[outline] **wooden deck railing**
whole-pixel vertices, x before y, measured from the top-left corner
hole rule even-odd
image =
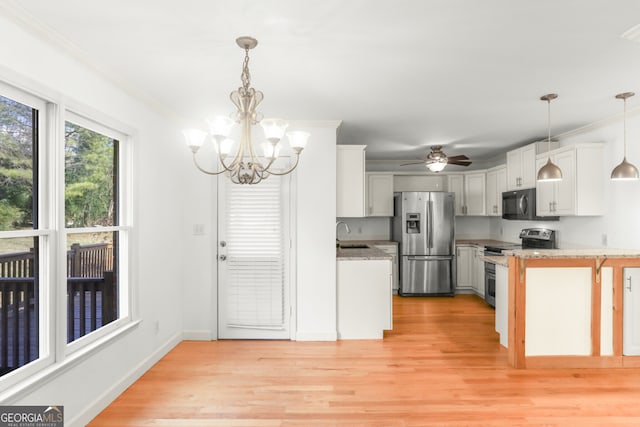
[[[3,374],[19,367],[37,358],[39,346],[38,337],[37,294],[34,278],[0,278],[0,373]]]
[[[67,279],[67,342],[71,342],[109,323],[118,317],[117,308],[117,289],[113,271],[105,271],[103,277],[75,277]]]
[[[38,358],[39,345],[38,328],[38,281],[34,279],[34,251],[0,255],[0,375],[10,371]],[[113,269],[113,249],[111,244],[97,244],[93,245],[73,245],[67,254],[67,342],[73,341],[109,323],[118,317],[118,297],[117,282]]]

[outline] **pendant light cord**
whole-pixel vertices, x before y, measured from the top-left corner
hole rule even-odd
[[[624,103],[624,107],[623,126],[623,147],[624,157],[622,158],[626,159],[627,150],[626,143],[626,119],[627,111],[626,102],[626,98],[623,99]]]
[[[549,99],[547,99],[548,107],[548,157],[550,160],[550,144],[551,140],[550,125],[550,106],[551,100]]]

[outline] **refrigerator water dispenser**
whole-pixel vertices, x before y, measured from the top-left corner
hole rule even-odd
[[[406,234],[420,234],[420,213],[406,213]]]

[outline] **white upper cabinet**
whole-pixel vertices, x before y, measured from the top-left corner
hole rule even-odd
[[[604,153],[602,144],[579,144],[554,150],[547,154],[539,155],[536,162],[537,168],[541,168],[547,161],[548,156],[561,169],[563,177],[562,181],[552,182],[538,182],[536,186],[536,212],[538,216],[595,216],[604,214],[604,183],[605,179],[602,160]]]
[[[448,192],[455,192],[455,212],[456,216],[482,216],[486,215],[485,184],[486,175],[484,171],[482,172],[472,172],[461,174],[452,174],[447,176],[448,182]]]
[[[455,215],[460,216],[464,215],[464,175],[460,174],[456,174],[454,175],[447,175],[448,184],[447,188],[449,192],[455,193]]]
[[[392,174],[386,173],[367,173],[367,216],[374,217],[374,216],[385,217],[389,217],[393,216],[393,204],[394,178]]]
[[[444,186],[446,177],[443,175],[406,175],[394,175],[394,191],[397,192],[426,191],[444,191]]]
[[[495,167],[487,170],[486,179],[486,210],[488,216],[502,216],[502,193],[507,191],[507,169],[505,165]]]
[[[336,180],[337,184],[336,217],[366,217],[365,202],[365,145],[337,145],[337,149]]]
[[[536,142],[529,145],[507,152],[507,190],[515,190],[529,188],[534,188],[536,185]]]

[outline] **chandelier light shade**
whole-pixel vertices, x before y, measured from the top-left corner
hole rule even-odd
[[[195,166],[204,173],[212,175],[226,174],[232,182],[239,184],[256,184],[272,175],[285,175],[291,173],[298,165],[300,154],[306,146],[310,133],[295,130],[286,134],[290,145],[296,156],[294,163],[288,170],[280,171],[274,169],[274,164],[278,158],[282,147],[280,143],[288,127],[288,123],[281,119],[265,119],[257,109],[264,97],[263,93],[251,87],[249,67],[249,51],[257,46],[257,40],[251,37],[238,37],[235,42],[246,51],[241,76],[242,86],[230,93],[230,98],[237,110],[231,117],[219,116],[207,121],[209,133],[196,129],[188,129],[183,131],[186,142],[192,152]],[[196,155],[208,137],[211,139],[220,164],[219,170],[211,171],[204,168],[199,164]],[[252,128],[260,123],[264,133],[264,142],[254,145],[252,138]],[[240,127],[240,144],[230,138],[232,130],[237,123]]]
[[[627,161],[626,157],[627,153],[626,146],[626,100],[630,97],[636,95],[632,92],[625,92],[615,96],[616,99],[622,99],[624,102],[624,117],[623,121],[624,127],[623,135],[624,151],[623,159],[621,163],[615,167],[611,173],[611,180],[617,181],[630,180],[639,180],[639,173],[637,168],[632,164]]]
[[[548,103],[548,159],[546,164],[538,171],[537,176],[537,181],[544,182],[561,181],[563,177],[561,169],[551,161],[550,155],[551,147],[551,138],[550,111],[550,106],[551,100],[556,99],[558,95],[553,93],[542,96],[540,99]]]

